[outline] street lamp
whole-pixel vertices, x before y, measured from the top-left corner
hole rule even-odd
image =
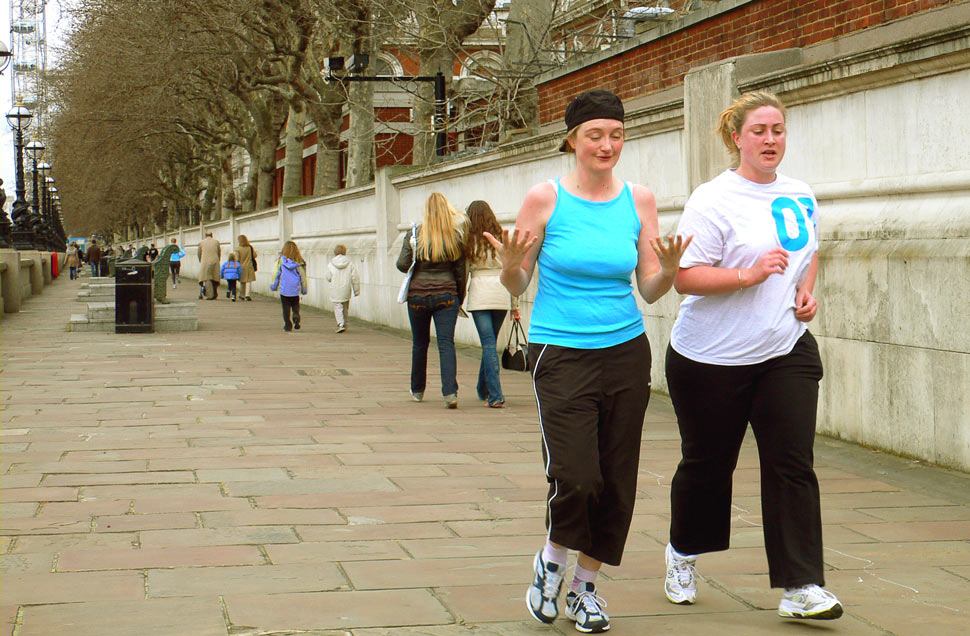
[[[15,133],[15,165],[16,169],[15,190],[16,198],[13,204],[11,218],[14,224],[14,230],[12,234],[13,244],[16,249],[28,250],[33,249],[33,233],[29,226],[28,219],[24,218],[28,213],[29,207],[25,200],[23,161],[22,153],[23,147],[23,132],[29,128],[32,117],[31,111],[22,105],[16,105],[6,115],[7,123]]]
[[[12,56],[13,55],[4,42],[0,41],[0,75],[9,66]]]
[[[38,163],[37,169],[40,175],[41,183],[41,193],[40,197],[41,211],[41,217],[44,221],[49,250],[54,251],[55,243],[55,228],[50,211],[49,188],[53,183],[53,178],[48,175],[51,168],[50,164],[45,161]]]
[[[38,140],[33,140],[26,145],[26,150],[32,160],[32,174],[33,194],[32,205],[33,211],[31,220],[34,227],[37,246],[39,248],[47,248],[46,242],[46,233],[43,220],[41,214],[39,190],[38,177],[38,164],[46,148],[45,144]]]

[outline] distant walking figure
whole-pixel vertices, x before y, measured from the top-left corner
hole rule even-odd
[[[427,355],[430,342],[430,324],[434,321],[438,347],[442,392],[446,406],[453,409],[458,407],[457,359],[454,344],[454,333],[459,309],[465,294],[466,270],[462,246],[462,231],[457,220],[462,215],[454,209],[443,194],[435,192],[426,201],[422,222],[413,233],[410,228],[405,234],[401,252],[397,261],[397,268],[403,272],[412,271],[407,287],[406,300],[412,333],[411,396],[416,401],[422,401],[426,387]]]
[[[247,301],[252,301],[250,294],[250,286],[256,279],[256,270],[257,264],[255,251],[245,235],[239,235],[237,239],[237,244],[236,253],[242,269],[239,281],[239,293],[242,298]]]
[[[347,255],[347,247],[339,243],[334,249],[334,256],[328,265],[327,279],[330,284],[330,299],[333,304],[338,333],[344,332],[346,328],[346,318],[348,314],[351,295],[358,296],[360,292],[360,283],[358,271]]]
[[[728,549],[731,531],[732,476],[749,421],[754,432],[760,459],[763,527],[771,587],[786,589],[777,612],[787,618],[836,619],[844,612],[837,598],[825,589],[819,488],[812,464],[818,391],[823,372],[817,344],[805,325],[815,317],[818,305],[813,293],[818,266],[818,204],[809,185],[776,172],[786,149],[786,109],[776,96],[761,91],[742,95],[720,115],[719,132],[736,165],[694,190],[687,203],[677,231],[695,236],[682,258],[675,282],[678,292],[687,294],[673,328],[666,359],[666,376],[682,439],[682,458],[671,484],[670,542],[666,549],[666,597],[674,604],[692,604],[696,597],[695,563],[699,554]]]
[[[280,252],[270,289],[274,291],[279,290],[284,324],[284,331],[299,330],[301,326],[300,295],[305,295],[308,291],[305,263],[296,244],[292,241],[287,241]]]
[[[198,256],[200,263],[200,270],[199,283],[203,289],[200,298],[204,296],[207,300],[214,300],[218,295],[218,288],[220,277],[221,245],[213,236],[211,232],[206,232],[205,237],[198,246]]]

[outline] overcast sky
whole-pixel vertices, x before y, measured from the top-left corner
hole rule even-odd
[[[15,173],[13,135],[5,118],[0,126],[0,176],[3,180],[7,196],[6,209],[9,211],[15,197],[14,190]],[[67,18],[61,16],[61,4],[63,0],[47,0],[46,15],[47,34],[49,47],[47,61],[48,68],[54,64],[52,49],[59,45],[68,27]],[[12,88],[11,77],[12,69],[9,65],[0,78],[0,107],[4,116],[12,107]],[[12,41],[10,27],[10,1],[0,0],[0,38],[9,49]],[[30,141],[30,131],[28,131],[25,142]],[[30,190],[31,186],[25,183],[26,190]]]

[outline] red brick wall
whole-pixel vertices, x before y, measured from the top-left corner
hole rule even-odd
[[[762,0],[750,3],[616,56],[538,86],[541,122],[545,124],[561,120],[568,101],[579,92],[593,88],[611,89],[624,99],[646,94],[681,83],[688,70],[726,58],[753,53],[808,46],[959,0]]]

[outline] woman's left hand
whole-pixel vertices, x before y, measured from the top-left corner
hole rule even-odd
[[[510,315],[512,320],[515,321],[520,321],[521,319],[521,315],[520,310],[516,309],[510,311]]]
[[[668,234],[666,245],[660,236],[650,239],[650,245],[658,258],[662,271],[667,273],[674,274],[678,271],[680,260],[685,250],[692,240],[693,235],[689,236],[685,240],[679,233],[676,237]]]
[[[798,320],[804,322],[810,322],[815,317],[818,307],[818,302],[810,292],[806,290],[799,290],[796,295],[795,306],[795,315]]]

